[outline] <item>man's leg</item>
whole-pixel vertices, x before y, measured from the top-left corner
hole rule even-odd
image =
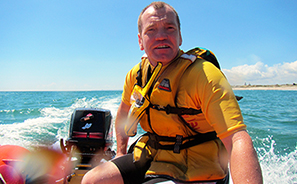
[[[124,184],[121,174],[121,173],[116,165],[112,162],[107,162],[98,166],[86,173],[87,174],[83,177],[82,184],[92,184],[96,183],[105,184],[112,184],[110,183],[117,184]]]
[[[143,183],[146,171],[149,169],[151,161],[150,159],[144,159],[140,161],[134,163],[133,154],[128,154],[123,156],[122,156],[105,163],[96,167],[90,171],[85,175],[83,179],[82,184],[88,184],[95,183],[106,184],[104,183],[111,184],[124,184],[122,183],[129,184],[139,184]]]

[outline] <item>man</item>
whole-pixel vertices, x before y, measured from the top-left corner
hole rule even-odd
[[[182,42],[179,17],[174,9],[168,4],[161,2],[154,2],[143,10],[139,17],[138,24],[139,32],[138,36],[140,49],[145,51],[146,55],[142,59],[142,63],[138,64],[127,74],[121,103],[119,107],[115,123],[117,140],[117,155],[115,159],[96,167],[84,176],[82,183],[143,183],[145,178],[161,178],[175,182],[206,182],[210,183],[223,182],[228,173],[227,163],[229,159],[232,178],[234,183],[262,183],[262,176],[256,153],[253,147],[252,141],[246,130],[242,120],[242,116],[234,95],[230,86],[221,72],[211,63],[199,58],[199,48],[186,53],[178,49]],[[144,130],[148,132],[137,143],[132,154],[127,154],[128,135],[134,135],[138,119]],[[226,158],[226,149],[230,158]],[[153,183],[156,181],[152,180],[147,182]]]

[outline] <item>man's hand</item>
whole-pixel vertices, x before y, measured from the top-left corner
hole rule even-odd
[[[130,107],[123,102],[120,103],[117,113],[117,116],[115,122],[116,137],[117,143],[117,152],[116,157],[118,157],[126,154],[127,152],[127,146],[129,137],[126,135],[124,130],[125,124],[127,121],[127,119]]]

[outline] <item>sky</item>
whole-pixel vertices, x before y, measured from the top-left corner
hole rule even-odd
[[[16,0],[0,0],[0,91],[48,91],[81,90],[121,90],[127,73],[135,64],[139,63],[144,52],[139,49],[137,34],[137,19],[142,9],[153,1],[112,0],[108,1],[92,0],[28,0],[24,1]],[[166,1],[175,8],[180,17],[183,42],[181,49],[186,51],[196,47],[206,48],[214,52],[220,63],[222,70],[228,79],[231,85],[256,84],[288,84],[297,83],[297,10],[297,1],[291,0],[278,1],[254,0],[244,1],[232,0],[227,1],[215,0],[204,1],[200,0],[174,1]]]

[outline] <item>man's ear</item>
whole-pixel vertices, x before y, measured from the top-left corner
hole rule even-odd
[[[180,39],[179,37],[180,41],[179,46],[183,45],[182,44],[182,40],[181,31],[179,34]]]
[[[138,33],[138,39],[140,50],[144,50],[142,39],[140,33]]]

